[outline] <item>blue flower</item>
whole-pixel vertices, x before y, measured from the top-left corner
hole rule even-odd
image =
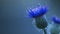
[[[54,22],[55,23],[60,24],[60,18],[54,17],[52,17],[52,19]]]
[[[35,18],[36,17],[43,16],[47,11],[47,7],[43,7],[39,6],[33,9],[29,9],[29,10],[28,13],[29,11],[29,16]]]

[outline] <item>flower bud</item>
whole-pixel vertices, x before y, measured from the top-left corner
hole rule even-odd
[[[43,29],[47,27],[48,24],[47,23],[46,19],[42,16],[40,17],[35,18],[36,25],[39,29]]]

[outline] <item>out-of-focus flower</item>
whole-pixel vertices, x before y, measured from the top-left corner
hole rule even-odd
[[[53,23],[60,24],[60,18],[56,17],[52,17],[52,20],[55,22]]]
[[[44,7],[39,6],[33,9],[29,9],[28,13],[29,11],[29,16],[35,18],[36,17],[43,16],[47,11],[47,7],[43,6]]]
[[[51,34],[59,34],[60,30],[60,19],[58,17],[54,16],[52,18],[53,21],[52,24],[49,25],[48,28]]]

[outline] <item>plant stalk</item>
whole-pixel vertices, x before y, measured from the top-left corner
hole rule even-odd
[[[44,33],[44,34],[48,34],[47,33],[46,29],[43,29]]]

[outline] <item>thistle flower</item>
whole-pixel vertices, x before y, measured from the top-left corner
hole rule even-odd
[[[53,23],[60,24],[60,18],[56,17],[52,17],[52,20],[55,22]]]
[[[36,17],[43,16],[47,11],[47,7],[43,7],[39,6],[33,9],[30,9],[29,12],[29,16],[35,18]]]
[[[31,9],[27,12],[29,12],[29,16],[33,18],[35,18],[35,25],[38,27],[36,28],[43,29],[45,34],[46,34],[46,30],[45,29],[47,26],[47,22],[43,15],[47,12],[47,7],[43,6],[44,7],[39,6],[33,9]]]
[[[47,22],[43,15],[47,12],[47,7],[43,6],[44,7],[39,6],[33,9],[31,9],[27,12],[29,12],[29,16],[33,18],[35,18],[36,26],[41,29],[45,28],[46,26],[47,28]]]

